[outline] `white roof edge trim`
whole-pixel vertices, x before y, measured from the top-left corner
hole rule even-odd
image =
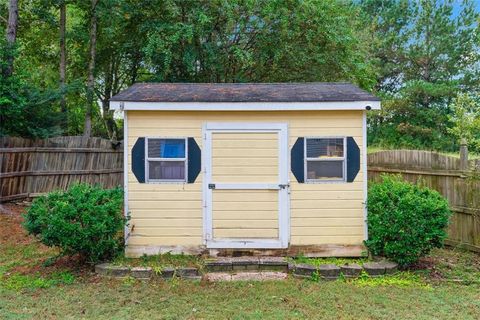
[[[271,111],[294,110],[365,110],[369,105],[373,111],[381,108],[381,101],[354,101],[314,102],[152,102],[110,101],[110,110],[161,110],[168,111],[172,110],[183,111]]]

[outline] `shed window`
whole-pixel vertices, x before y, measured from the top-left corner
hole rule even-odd
[[[307,182],[328,181],[345,181],[345,158],[346,148],[345,137],[337,137],[333,138],[306,138],[305,149],[305,176]]]
[[[187,175],[187,138],[147,138],[146,141],[147,146],[146,163],[146,175],[148,182],[164,181],[181,182],[185,182]]]

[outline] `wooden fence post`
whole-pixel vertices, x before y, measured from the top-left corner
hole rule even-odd
[[[468,149],[467,142],[465,138],[462,138],[460,144],[460,169],[463,170],[467,170],[469,169],[468,158]]]

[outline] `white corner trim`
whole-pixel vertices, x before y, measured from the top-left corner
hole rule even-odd
[[[368,158],[367,153],[367,111],[363,111],[362,128],[362,139],[363,139],[362,143],[363,147],[362,154],[362,160],[363,182],[363,191],[364,205],[363,203],[364,209],[364,240],[368,240],[368,223],[367,225],[368,212],[366,203],[368,198],[368,184],[367,169],[368,171],[367,162]]]
[[[312,102],[145,102],[123,101],[110,101],[110,110],[136,110],[153,111],[157,110],[170,111],[266,111],[299,110],[366,110],[367,106],[374,110],[379,110],[381,107],[381,101],[352,101]]]
[[[124,179],[123,183],[124,193],[124,214],[127,219],[129,217],[128,198],[128,156],[129,152],[128,143],[128,120],[127,111],[123,111],[124,116],[123,129],[124,127],[123,136],[123,140],[124,153],[123,155],[124,159],[123,177]],[[125,226],[124,231],[124,243],[126,247],[128,244],[128,240],[130,232],[129,226]]]

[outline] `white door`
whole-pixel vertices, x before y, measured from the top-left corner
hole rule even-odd
[[[202,159],[204,176],[203,186],[204,208],[204,237],[207,248],[287,248],[289,240],[289,204],[288,141],[287,124],[279,123],[207,123],[204,127],[204,150]]]

